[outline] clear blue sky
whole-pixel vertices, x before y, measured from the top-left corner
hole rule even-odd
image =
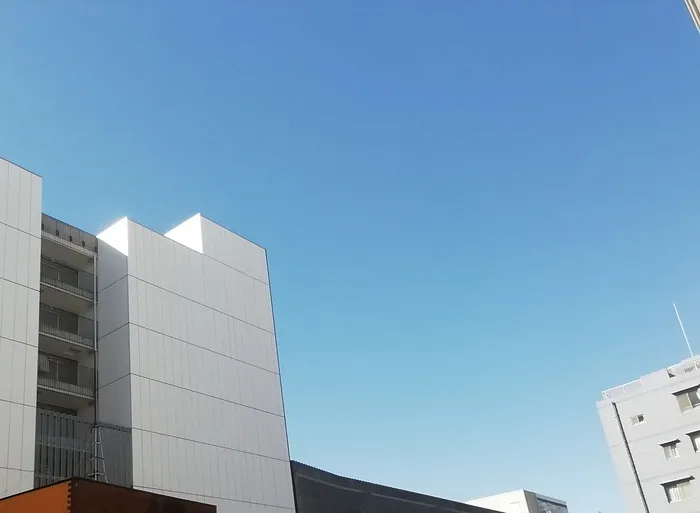
[[[594,406],[600,391],[679,360],[686,355],[670,302],[677,300],[690,335],[700,347],[700,102],[700,40],[681,0],[344,0],[69,1],[5,0],[0,4],[0,154],[44,176],[46,212],[94,232],[124,214],[161,232],[199,211],[268,248],[292,457],[339,473],[461,500],[523,487],[568,500],[572,513],[618,513],[625,510]]]

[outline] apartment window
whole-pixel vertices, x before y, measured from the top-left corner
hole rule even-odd
[[[700,431],[696,431],[694,432],[688,433],[688,435],[690,439],[693,446],[693,448],[695,452],[699,452],[700,450]]]
[[[643,414],[639,414],[632,417],[631,418],[632,425],[637,425],[641,424],[645,422],[645,419]]]
[[[675,394],[680,408],[681,412],[685,412],[691,410],[700,406],[700,394],[699,396],[700,387],[694,387],[694,388],[682,391]]]
[[[678,447],[679,441],[678,440],[660,444],[663,449],[665,456],[667,460],[674,459],[679,457],[679,452]]]
[[[678,502],[690,498],[692,495],[691,477],[664,484],[663,485],[667,500],[669,503]]]

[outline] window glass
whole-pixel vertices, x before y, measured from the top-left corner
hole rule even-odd
[[[674,459],[679,457],[678,444],[676,441],[671,443],[663,444],[662,446],[666,459]]]
[[[692,495],[692,485],[690,479],[684,479],[684,480],[663,484],[667,499],[669,503],[681,501],[691,497]]]
[[[682,393],[682,394],[677,395],[677,400],[681,411],[683,412],[688,410],[692,408],[688,395],[686,393]]]
[[[693,446],[693,448],[697,453],[700,449],[700,431],[688,434],[690,438]]]
[[[700,397],[699,395],[700,389],[696,389],[688,392],[690,402],[693,408],[698,407],[700,404]]]

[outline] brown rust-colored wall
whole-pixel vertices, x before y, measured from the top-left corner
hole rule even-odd
[[[141,491],[85,480],[73,480],[70,486],[70,513],[216,513],[216,506],[173,498]]]
[[[155,494],[83,479],[72,479],[0,500],[0,513],[216,513],[215,506]]]
[[[0,500],[0,513],[27,513],[31,512],[52,513],[69,513],[68,504],[68,500],[69,482],[60,483],[16,495]]]

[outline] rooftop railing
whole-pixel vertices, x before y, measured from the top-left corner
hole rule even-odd
[[[96,236],[72,226],[46,214],[42,214],[42,232],[52,238],[57,238],[63,241],[71,243],[93,252],[97,252],[97,240]]]
[[[602,394],[604,399],[618,399],[625,396],[641,391],[644,387],[641,379],[639,379],[628,383],[602,392]]]
[[[91,273],[74,269],[48,259],[42,258],[41,263],[41,281],[46,284],[51,286],[83,297],[90,300],[94,299],[94,275]]]

